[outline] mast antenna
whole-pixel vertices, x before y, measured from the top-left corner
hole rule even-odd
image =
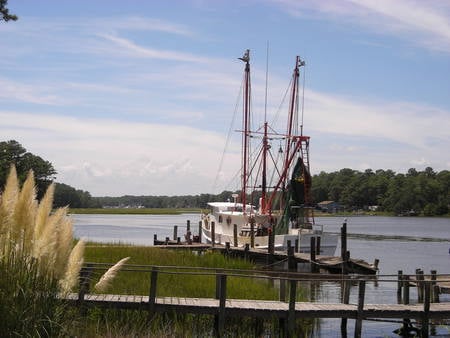
[[[264,115],[264,122],[267,122],[267,111],[268,93],[268,78],[269,60],[269,41],[267,41],[266,58],[266,77],[265,82],[266,80],[265,87],[265,98]]]

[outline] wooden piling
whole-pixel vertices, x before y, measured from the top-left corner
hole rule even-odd
[[[405,305],[409,304],[410,294],[409,290],[410,288],[409,276],[408,275],[404,275],[403,278],[403,304]]]
[[[286,300],[286,279],[282,278],[280,278],[279,283],[280,281],[279,292],[279,299],[281,302],[285,302]]]
[[[418,302],[421,303],[424,301],[424,273],[421,269],[417,269],[416,272],[416,282],[417,288]]]
[[[238,246],[238,235],[237,224],[233,224],[233,246],[236,247]]]
[[[362,281],[359,281],[358,294],[358,299],[357,316],[355,324],[355,330],[354,337],[356,338],[360,338],[361,336],[362,330],[363,310],[364,306],[365,290],[366,283],[364,280],[360,280]]]
[[[402,270],[398,270],[397,281],[397,302],[400,304],[402,300],[402,295],[403,277],[403,272]]]
[[[177,240],[178,235],[177,234],[178,227],[176,224],[173,228],[173,240]]]
[[[310,237],[310,256],[311,272],[313,273],[317,272],[316,257],[316,237]]]
[[[436,270],[432,270],[430,271],[431,277],[431,286],[430,284],[431,292],[431,296],[432,294],[431,301],[434,303],[438,303],[439,301],[439,287],[436,282],[437,279],[436,274],[437,276],[437,272]]]
[[[154,313],[155,303],[156,299],[157,285],[158,267],[153,266],[151,271],[150,280],[149,300],[148,306],[149,308],[150,314]]]
[[[291,271],[297,271],[297,263],[295,259],[294,252],[294,247],[290,245],[290,241],[288,241],[289,243],[288,250],[287,255],[288,253],[288,270]]]
[[[341,286],[341,302],[344,304],[349,304],[350,297],[350,293],[351,281],[349,280],[343,280]],[[347,337],[347,325],[348,319],[343,317],[342,319],[341,317],[341,336],[343,337]]]
[[[84,296],[90,292],[90,283],[91,277],[93,270],[93,264],[89,263],[85,265],[87,266],[81,268],[79,275],[79,283],[80,283],[79,287],[78,298],[77,302],[79,307],[80,314],[84,316],[87,312],[87,310],[83,303],[84,303]]]
[[[255,244],[255,222],[253,218],[250,221],[250,247],[253,248],[254,248]]]
[[[215,328],[216,336],[220,337],[223,335],[225,323],[226,316],[225,315],[226,293],[226,286],[227,276],[221,273],[216,275],[216,299],[219,299],[219,307],[218,314],[214,317],[215,324]]]
[[[429,336],[429,313],[430,309],[431,291],[431,282],[429,281],[425,281],[423,282],[424,286],[423,290],[424,294],[424,298],[423,300],[424,306],[424,310],[422,316],[421,337],[426,338],[430,337]]]
[[[215,245],[215,223],[213,220],[211,223],[211,244],[213,248]]]
[[[299,240],[297,237],[294,242],[294,249],[295,253],[298,253],[299,251]]]
[[[186,226],[187,232],[190,231],[190,220],[187,220],[187,222]]]
[[[347,250],[347,224],[345,220],[341,228],[341,257],[344,262],[345,258]]]
[[[201,243],[202,243],[202,221],[199,221],[198,226],[198,242]]]
[[[295,280],[290,280],[289,302],[288,323],[288,328],[289,336],[293,336],[294,332],[296,319],[295,316],[296,290],[297,292],[297,281]]]
[[[320,255],[321,251],[321,237],[319,236],[317,237],[316,238],[316,255]]]
[[[154,234],[153,241],[153,245],[157,245],[157,234]]]

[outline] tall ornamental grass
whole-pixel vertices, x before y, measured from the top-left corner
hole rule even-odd
[[[0,332],[7,336],[53,336],[61,333],[65,310],[63,303],[58,298],[59,294],[70,291],[77,283],[80,269],[83,262],[84,244],[81,240],[73,248],[73,238],[72,221],[67,215],[67,208],[61,208],[52,212],[54,185],[50,185],[40,203],[36,200],[36,191],[33,171],[29,172],[28,177],[20,189],[15,167],[11,167],[7,181],[0,198]]]

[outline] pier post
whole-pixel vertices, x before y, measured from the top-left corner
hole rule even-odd
[[[238,237],[237,224],[233,224],[233,246],[236,247],[238,246]]]
[[[216,336],[220,337],[223,335],[225,320],[226,290],[226,286],[227,276],[221,273],[216,275],[216,299],[219,299],[219,306],[218,313],[215,317],[214,321],[216,322],[214,324],[215,328]]]
[[[249,259],[249,244],[247,243],[245,243],[244,250],[244,258],[245,260]]]
[[[341,287],[341,302],[344,304],[349,304],[350,295],[350,291],[351,281],[346,279],[345,278],[342,282]],[[347,325],[348,319],[346,318],[341,318],[341,336],[343,337],[347,337]]]
[[[342,259],[341,273],[344,275],[348,274],[349,267],[348,269],[348,267],[350,259],[350,251],[346,251],[343,258]]]
[[[439,287],[436,283],[437,277],[437,272],[436,270],[432,270],[430,271],[431,275],[431,286],[432,298],[432,302],[437,303],[439,302]]]
[[[274,252],[274,244],[273,239],[274,239],[271,232],[269,232],[268,237],[268,249],[267,262],[266,262],[268,266],[271,266],[274,260],[273,256]]]
[[[84,305],[83,306],[85,294],[89,293],[91,276],[93,271],[93,264],[89,263],[85,265],[87,266],[82,267],[79,274],[80,275],[79,282],[79,290],[77,304],[79,306],[79,310],[81,314],[82,315],[86,315],[87,311]]]
[[[157,245],[157,234],[154,234],[153,240],[153,244],[154,246]]]
[[[279,301],[281,302],[285,302],[286,300],[286,279],[282,278],[280,278],[279,297]]]
[[[297,292],[297,280],[290,280],[289,302],[288,325],[288,330],[289,336],[293,336],[294,332],[296,319],[295,316],[296,290]]]
[[[178,236],[177,235],[178,226],[176,224],[173,229],[173,240],[176,241]]]
[[[421,337],[426,338],[430,337],[429,336],[429,313],[430,309],[431,289],[431,282],[429,281],[424,281],[424,310],[422,318],[421,335]]]
[[[310,240],[310,258],[311,272],[313,273],[317,272],[316,257],[316,237],[311,237]]]
[[[299,240],[297,237],[294,242],[294,249],[295,253],[298,253],[299,251]]]
[[[417,286],[418,302],[421,303],[424,301],[424,272],[420,269],[416,269],[416,278]]]
[[[316,238],[316,255],[320,255],[321,251],[321,237],[319,236],[317,237]]]
[[[250,247],[253,248],[254,248],[255,244],[255,223],[254,218],[251,218],[250,223]]]
[[[365,290],[366,283],[363,279],[359,281],[358,296],[358,301],[357,316],[355,324],[355,328],[354,337],[356,338],[360,338],[361,336],[362,329],[363,311],[364,306]]]
[[[149,301],[148,306],[149,310],[149,314],[150,316],[154,313],[155,307],[156,297],[157,283],[158,267],[154,266],[153,265],[151,272],[150,280]]]
[[[190,220],[187,220],[186,229],[187,227],[187,232],[191,231],[190,230]]]
[[[202,243],[202,221],[199,221],[198,226],[198,242],[201,243]]]
[[[409,303],[409,290],[410,288],[409,277],[408,275],[404,275],[403,278],[403,303],[404,305],[408,305]]]
[[[403,277],[403,271],[401,270],[398,271],[397,284],[397,302],[400,304],[402,300],[402,295]]]
[[[211,244],[213,248],[215,245],[215,223],[213,220],[211,223]]]
[[[290,241],[288,241],[288,253],[287,251],[288,257],[288,270],[291,271],[296,271],[297,269],[297,264],[295,258],[294,251],[294,247],[290,245]]]
[[[346,220],[345,220],[341,228],[341,258],[343,262],[345,259],[346,254],[347,250],[347,225]]]

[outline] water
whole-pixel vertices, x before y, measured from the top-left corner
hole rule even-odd
[[[414,274],[416,268],[421,268],[426,274],[435,269],[439,273],[450,273],[450,218],[394,217],[382,217],[360,216],[362,217],[347,217],[348,248],[352,257],[363,259],[372,263],[376,257],[379,261],[380,275],[395,275],[399,269],[406,274]],[[154,233],[161,239],[173,236],[173,226],[178,225],[178,236],[185,235],[187,219],[191,221],[191,231],[196,235],[198,228],[199,214],[185,214],[181,215],[73,215],[75,236],[98,242],[115,242],[146,245],[152,245]],[[396,303],[396,283],[379,283],[374,280],[367,283],[366,290],[366,303]],[[325,302],[339,302],[340,286],[332,282],[323,282],[317,286],[311,285],[311,297],[314,301]],[[363,337],[399,337],[391,332],[400,327],[399,323],[391,323],[363,321]],[[340,320],[322,319],[313,337],[340,337]],[[338,233],[345,217],[317,217],[316,223],[323,224],[326,231]],[[450,327],[437,326],[432,336],[450,337]],[[357,286],[353,285],[351,291],[350,303],[357,303]],[[353,336],[354,320],[348,320],[348,335]],[[412,288],[411,301],[416,300],[415,291]],[[443,295],[441,300],[450,301],[449,295]],[[336,254],[340,252],[339,242]]]

